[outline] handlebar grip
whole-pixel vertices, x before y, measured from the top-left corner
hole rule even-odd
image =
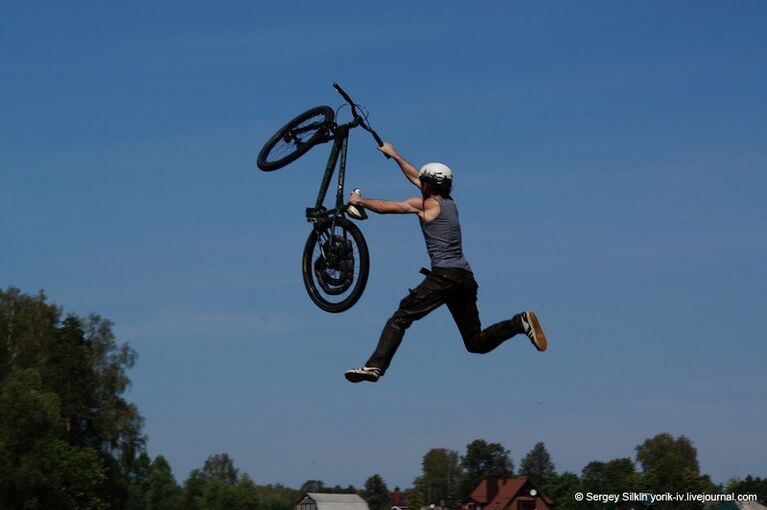
[[[366,130],[368,130],[374,138],[379,147],[383,146],[383,141],[380,137],[372,128],[366,127]],[[384,153],[384,156],[388,159],[392,159],[389,155]]]
[[[372,134],[379,147],[383,146],[383,142],[379,135],[374,131],[371,130],[371,134]],[[390,157],[389,155],[384,153],[384,155],[387,159],[391,159],[391,155]]]

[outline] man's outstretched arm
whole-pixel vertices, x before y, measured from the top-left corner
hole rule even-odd
[[[415,214],[425,221],[430,223],[439,213],[439,204],[433,199],[424,200],[418,197],[414,197],[403,201],[394,201],[370,198],[363,198],[357,193],[352,193],[348,202],[357,205],[376,213],[381,214]]]
[[[418,175],[418,170],[410,163],[401,156],[391,144],[387,142],[380,147],[377,147],[378,150],[391,157],[399,166],[406,178],[417,187],[420,189],[421,185]]]
[[[379,214],[416,214],[422,210],[412,205],[407,201],[394,201],[370,198],[360,198],[356,200],[352,199],[349,202],[363,207],[366,209]]]

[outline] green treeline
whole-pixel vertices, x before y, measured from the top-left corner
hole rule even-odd
[[[303,492],[335,492],[360,493],[373,510],[388,510],[391,506],[390,491],[380,474],[370,476],[361,490],[351,486],[327,487],[321,480],[309,480],[297,489],[276,485],[257,485],[248,475],[240,472],[226,453],[211,455],[199,469],[194,469],[182,483],[176,482],[168,462],[161,456],[152,459],[146,454],[143,420],[137,408],[123,397],[130,383],[127,372],[136,362],[136,351],[115,339],[110,321],[96,315],[81,317],[71,314],[64,316],[57,306],[47,303],[45,294],[27,295],[14,288],[0,291],[0,510],[290,510]],[[500,444],[478,439],[468,444],[464,453],[444,448],[432,448],[423,457],[421,473],[402,494],[408,507],[413,510],[432,504],[454,508],[465,501],[479,482],[489,476],[528,476],[543,494],[555,500],[559,510],[609,508],[595,503],[577,503],[572,496],[577,492],[688,492],[699,493],[734,492],[767,498],[767,479],[756,477],[730,481],[725,487],[715,485],[708,475],[700,473],[696,450],[688,438],[660,434],[635,447],[635,457],[589,462],[580,473],[558,472],[543,443],[536,444],[521,460],[517,470],[510,452]],[[666,507],[661,504],[654,508],[696,508],[679,504]]]
[[[636,461],[629,457],[588,463],[579,474],[570,472],[557,472],[554,463],[543,442],[537,443],[521,460],[517,471],[510,452],[499,443],[489,443],[480,438],[468,444],[464,454],[445,448],[432,449],[423,456],[422,475],[415,479],[413,488],[408,490],[406,498],[408,509],[432,505],[453,508],[466,501],[482,479],[490,477],[526,476],[541,493],[555,502],[557,510],[594,510],[613,509],[617,505],[575,500],[575,493],[609,494],[638,493],[660,494],[667,493],[717,494],[722,493],[757,494],[761,502],[767,499],[767,479],[749,476],[742,480],[732,479],[724,486],[714,484],[709,476],[700,472],[697,457],[697,450],[685,436],[676,437],[663,433],[647,439],[635,448]],[[651,508],[659,510],[681,510],[703,508],[699,503],[657,502]]]

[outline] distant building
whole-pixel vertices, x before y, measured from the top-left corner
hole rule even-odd
[[[466,510],[552,510],[553,501],[539,492],[527,478],[489,478],[481,482],[478,487],[474,490],[465,506]]]
[[[295,510],[369,510],[367,503],[358,494],[340,494],[318,493],[307,493],[295,504]]]
[[[390,496],[390,505],[392,508],[396,507],[402,510],[406,510],[407,509],[406,505],[405,496],[397,486],[394,490]]]

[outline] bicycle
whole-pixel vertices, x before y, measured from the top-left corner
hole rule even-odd
[[[336,112],[329,106],[317,106],[295,117],[273,135],[266,143],[258,155],[257,165],[262,171],[269,172],[279,169],[294,161],[317,145],[333,141],[330,153],[315,205],[306,209],[306,219],[313,225],[303,250],[302,265],[303,280],[310,299],[322,310],[333,313],[338,313],[349,309],[359,300],[367,283],[369,272],[369,254],[366,242],[359,228],[347,216],[360,220],[367,218],[363,209],[344,203],[344,184],[349,131],[356,127],[361,127],[372,134],[379,147],[384,143],[367,121],[367,112],[361,116],[357,108],[365,109],[353,101],[338,84],[334,83],[334,87],[350,107],[353,118],[351,122],[340,124],[335,122]],[[330,209],[323,206],[336,166],[338,164],[338,180],[335,205]]]

